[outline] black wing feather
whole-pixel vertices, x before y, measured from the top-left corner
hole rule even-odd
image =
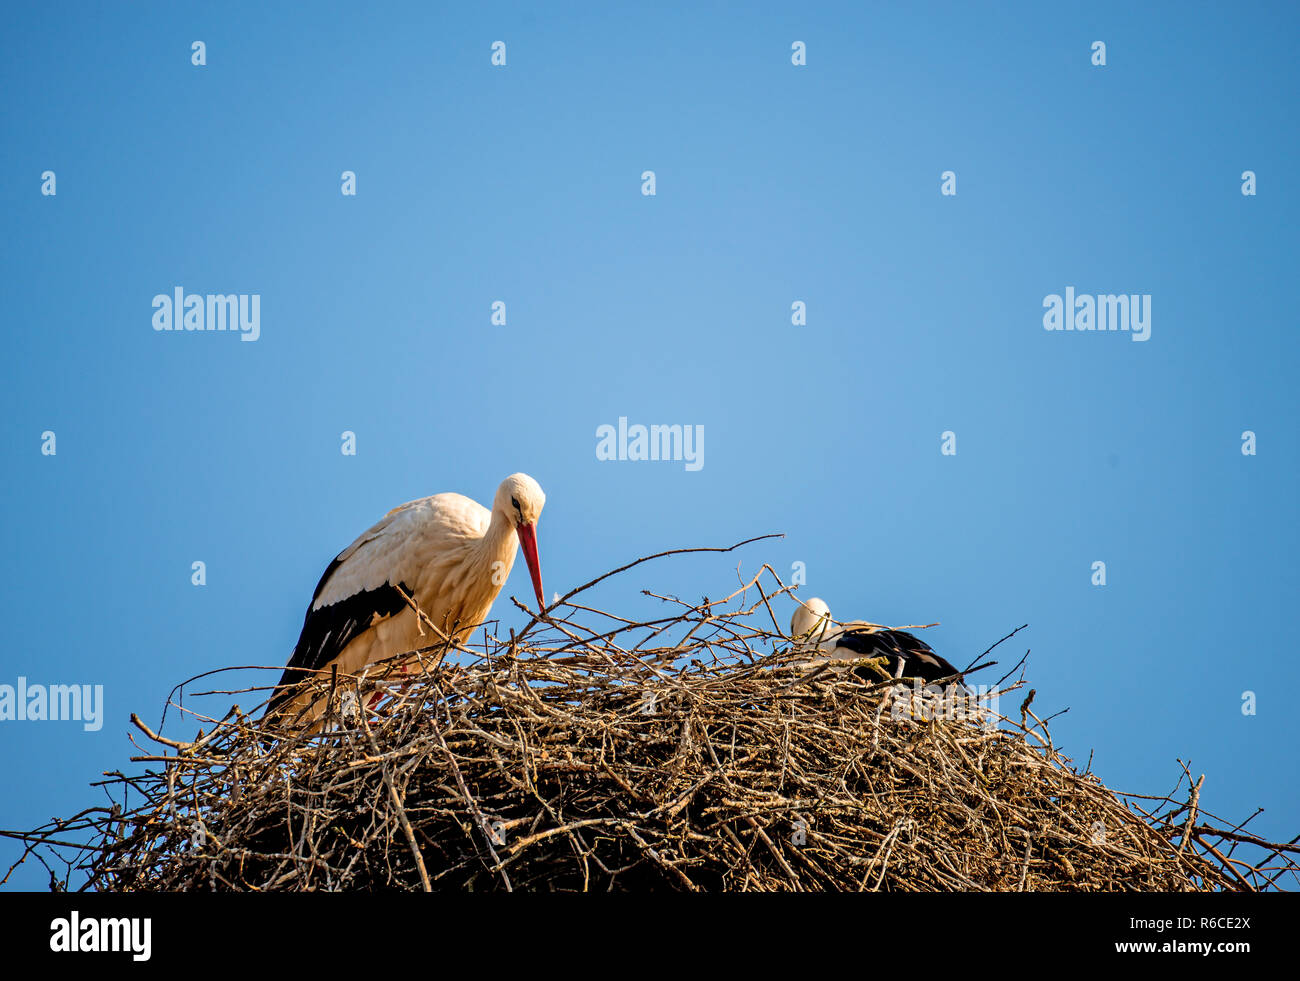
[[[272,713],[291,695],[295,685],[324,667],[340,655],[350,642],[375,623],[399,612],[408,605],[402,593],[413,596],[413,591],[403,582],[396,587],[388,582],[374,589],[362,590],[338,602],[313,610],[316,600],[340,562],[336,557],[321,577],[308,608],[299,640],[268,705],[267,713]]]
[[[846,630],[838,639],[837,644],[861,657],[889,656],[889,672],[892,676],[901,658],[903,664],[902,677],[921,678],[926,683],[961,674],[956,668],[934,652],[928,644],[908,632],[895,630]]]

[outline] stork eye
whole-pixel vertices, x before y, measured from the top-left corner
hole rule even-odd
[[[521,510],[520,505],[516,497],[512,497],[511,501],[512,505],[517,511]]]

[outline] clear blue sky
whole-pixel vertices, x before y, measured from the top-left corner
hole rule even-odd
[[[428,5],[119,3],[7,5],[0,18],[5,352],[0,413],[4,483],[0,682],[103,684],[105,725],[0,721],[0,828],[28,827],[98,800],[87,782],[126,764],[129,713],[154,720],[174,683],[222,665],[285,662],[319,573],[336,552],[396,503],[450,489],[486,502],[506,473],[528,471],[549,494],[539,539],[547,591],[562,591],[644,553],[785,532],[743,554],[745,565],[807,563],[808,587],[839,615],[899,624],[942,621],[926,639],[959,664],[1022,622],[1030,679],[1063,747],[1119,789],[1161,793],[1174,785],[1180,756],[1206,774],[1204,805],[1279,837],[1300,832],[1296,763],[1297,425],[1297,8],[1290,4],[1123,4],[761,5],[752,9],[514,5],[439,14]],[[180,286],[193,293],[260,293],[261,338],[153,331],[151,298]],[[1065,291],[1152,294],[1152,338],[1044,331],[1042,298]],[[596,428],[619,420],[704,426],[705,466],[596,460]],[[638,588],[717,597],[734,582],[734,556],[655,565],[592,598],[629,614],[647,609]],[[24,868],[10,884],[42,888],[40,868]],[[494,40],[507,42],[507,67],[489,64]],[[530,595],[521,562],[506,592]],[[791,66],[791,42],[807,43],[807,66]],[[1241,195],[1242,171],[1257,172],[1258,195]],[[957,434],[957,456],[940,455],[940,433]],[[807,302],[808,325],[791,326],[793,301]],[[1258,455],[1240,453],[1242,431],[1257,432]],[[340,194],[342,171],[357,173],[356,197]],[[340,454],[342,431],[357,433],[356,457]],[[642,171],[656,171],[657,196],[641,195]],[[1090,65],[1093,41],[1107,43],[1107,66]],[[489,323],[494,300],[507,303],[507,326]],[[193,561],[207,563],[207,586],[191,586]],[[945,170],[957,173],[957,196],[939,194]],[[205,41],[207,66],[191,65],[192,41]],[[1258,693],[1257,715],[1242,715],[1243,691]],[[40,453],[45,430],[57,433],[57,456]],[[57,196],[40,194],[45,170],[56,172]]]

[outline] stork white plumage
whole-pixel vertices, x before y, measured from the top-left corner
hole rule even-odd
[[[863,621],[851,621],[841,624],[832,619],[828,605],[823,600],[814,597],[797,605],[791,620],[790,635],[795,640],[797,649],[837,659],[887,658],[885,671],[888,676],[920,679],[928,683],[958,676],[962,673],[933,651],[928,644],[908,632],[883,627]]]
[[[268,717],[314,721],[324,706],[313,706],[314,694],[298,691],[298,682],[336,666],[340,675],[359,673],[367,664],[450,640],[459,642],[484,622],[513,565],[518,546],[523,549],[540,609],[545,606],[535,532],[546,498],[537,482],[524,473],[508,476],[497,489],[491,510],[458,493],[443,493],[415,500],[393,509],[346,548],[330,564],[319,581],[306,614],[300,637],[267,708]],[[405,597],[410,596],[428,620],[418,617]]]

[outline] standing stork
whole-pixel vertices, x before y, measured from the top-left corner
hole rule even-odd
[[[336,666],[341,675],[355,674],[370,663],[449,640],[458,643],[484,622],[515,561],[517,546],[522,546],[540,609],[545,607],[535,530],[546,498],[537,481],[524,473],[514,473],[498,486],[491,511],[461,494],[443,493],[415,500],[394,508],[338,555],[323,573],[306,613],[300,637],[266,710],[268,719],[293,719],[311,708],[306,721],[312,722],[324,711],[313,691],[299,691],[298,682]],[[407,597],[416,605],[427,620],[417,615]]]
[[[797,605],[791,620],[790,634],[800,648],[838,659],[873,658],[883,656],[888,658],[885,670],[890,677],[920,678],[926,684],[944,679],[958,678],[961,672],[933,651],[928,644],[910,633],[860,621],[837,624],[831,618],[828,605],[819,598],[812,598]]]

